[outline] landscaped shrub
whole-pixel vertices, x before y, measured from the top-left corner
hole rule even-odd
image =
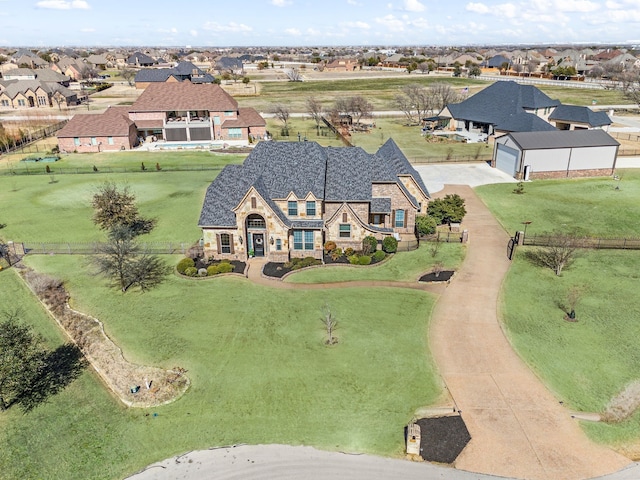
[[[183,275],[194,277],[192,276],[196,276],[198,273],[198,269],[195,267],[187,267],[184,271]]]
[[[359,265],[367,265],[371,264],[372,259],[371,256],[365,255],[363,255],[359,257],[358,262]]]
[[[457,223],[461,222],[466,214],[466,210],[464,204],[465,202],[463,198],[456,194],[448,194],[443,198],[430,201],[427,208],[427,213],[435,219],[438,224],[444,224]]]
[[[335,250],[337,246],[335,242],[333,241],[327,241],[324,245],[324,249],[326,253],[330,253]]]
[[[353,255],[348,257],[349,263],[353,265],[358,265],[359,263],[359,255],[355,254]]]
[[[207,272],[208,276],[212,276],[216,275],[220,273],[218,268],[219,266],[219,264],[215,264],[217,265],[211,265],[208,267],[207,268]]]
[[[429,235],[435,233],[437,224],[435,218],[429,215],[416,215],[416,228],[419,235]]]
[[[349,247],[344,250],[344,255],[348,257],[354,255],[355,252],[353,248]]]
[[[331,253],[331,259],[334,261],[338,260],[343,254],[343,252],[341,248],[335,248]]]
[[[386,256],[385,252],[382,250],[378,250],[373,254],[372,258],[375,262],[379,262],[383,260]]]
[[[377,249],[377,239],[373,236],[368,236],[363,239],[363,254],[367,255],[368,254],[375,252]]]
[[[389,253],[395,253],[397,250],[398,242],[395,238],[391,236],[388,236],[384,238],[382,245],[384,252]]]
[[[235,267],[234,265],[228,262],[222,261],[218,266],[218,273],[230,273],[234,271]]]
[[[193,259],[189,258],[184,258],[178,262],[177,267],[176,267],[178,272],[182,274],[185,274],[185,270],[190,267],[194,267],[195,263]]]
[[[313,257],[307,257],[303,258],[294,258],[284,264],[284,267],[293,270],[297,270],[302,268],[311,266],[315,265],[319,265],[323,262]]]

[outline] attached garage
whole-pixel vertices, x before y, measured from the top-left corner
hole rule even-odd
[[[508,173],[519,179],[580,177],[612,175],[615,168],[619,144],[614,138],[602,130],[555,131],[512,133],[496,138],[492,166]]]

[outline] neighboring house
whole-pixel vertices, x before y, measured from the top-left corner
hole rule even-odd
[[[219,145],[246,145],[255,140],[264,138],[266,134],[266,122],[253,108],[239,108],[237,101],[216,84],[193,84],[188,81],[176,83],[157,83],[149,85],[132,105],[122,110],[116,110],[112,107],[102,114],[80,115],[76,122],[74,116],[63,133],[64,142],[58,132],[60,149],[70,151],[69,137],[75,140],[74,147],[83,146],[77,151],[97,151],[102,141],[101,151],[107,149],[130,149],[136,146],[140,138],[145,139],[150,136],[156,140],[184,143],[196,142],[200,143],[217,141]],[[119,130],[105,136],[104,122],[112,126],[117,123]],[[123,123],[115,114],[127,116],[127,124]],[[80,124],[86,124],[79,133],[74,130]],[[136,134],[131,136],[129,130],[132,125]],[[114,137],[110,140],[105,141],[103,137]],[[88,144],[83,138],[90,138]]]
[[[137,139],[137,130],[135,125],[128,115],[128,107],[110,107],[102,114],[77,114],[56,134],[60,151],[84,153],[120,150],[127,150],[136,145]]]
[[[222,57],[217,59],[215,63],[215,69],[221,74],[225,72],[230,72],[236,74],[242,74],[244,71],[244,65],[241,59],[232,57]]]
[[[602,111],[594,111],[587,107],[582,106],[564,105],[559,105],[549,116],[549,120],[554,124],[557,129],[562,130],[575,130],[601,128],[608,129],[612,122],[608,115]]]
[[[86,57],[86,62],[91,65],[95,68],[101,70],[105,70],[110,63],[110,62],[105,55],[99,55],[93,54]]]
[[[191,83],[214,83],[215,79],[211,74],[205,72],[190,62],[180,62],[175,67],[171,68],[143,69],[137,72],[135,79],[135,85],[137,89],[144,89],[152,83],[181,82],[188,79]]]
[[[69,86],[70,79],[69,77],[51,69],[36,69],[36,70],[24,68],[17,68],[19,69],[14,69],[4,74],[3,79],[6,80],[38,80],[42,82],[57,83],[66,87]]]
[[[354,71],[358,69],[358,61],[355,59],[351,59],[346,58],[342,59],[335,59],[327,64],[325,66],[323,71],[328,72],[349,72]]]
[[[55,105],[60,106],[73,106],[79,103],[77,93],[72,91],[64,86],[54,82],[46,82],[38,80],[5,80],[0,82],[0,110],[11,109],[34,108],[47,108]]]
[[[140,52],[136,52],[126,59],[126,64],[134,67],[148,67],[153,66],[156,62],[154,59]]]
[[[511,60],[503,55],[494,55],[494,56],[485,62],[484,62],[482,66],[486,66],[488,68],[493,68],[501,70],[503,65],[504,64],[511,65]]]
[[[250,140],[263,138],[266,133],[266,122],[253,108],[239,108],[236,100],[216,84],[193,84],[187,81],[177,83],[158,83],[150,84],[130,108],[130,118],[136,122],[143,137],[154,134],[157,138],[175,142],[187,142],[196,141],[201,142],[217,140],[229,141],[246,145]]]
[[[492,166],[501,170],[519,179],[582,177],[612,175],[615,168],[619,143],[604,130],[594,130],[510,133],[496,139],[494,147]]]
[[[554,130],[553,126],[548,123],[549,114],[561,103],[557,100],[553,100],[534,86],[530,85],[522,85],[512,81],[498,81],[460,103],[447,105],[439,114],[440,119],[448,120],[448,128],[453,131],[465,131],[486,134],[490,136],[508,132]]]
[[[241,165],[229,165],[222,170],[207,190],[199,222],[202,229],[205,256],[220,259],[246,259],[250,251],[257,256],[267,257],[270,261],[283,262],[293,257],[322,257],[325,242],[332,240],[341,248],[361,249],[363,238],[372,234],[380,241],[387,236],[415,239],[415,214],[426,210],[429,194],[420,176],[392,140],[388,140],[374,155],[359,148],[323,147],[314,142],[260,142]]]
[[[65,57],[51,67],[53,70],[69,77],[73,80],[76,81],[80,80],[82,73],[86,66],[83,62],[69,57]]]

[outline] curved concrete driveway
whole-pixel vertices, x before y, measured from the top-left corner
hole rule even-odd
[[[456,468],[508,477],[532,479],[583,479],[618,471],[630,463],[629,459],[589,441],[578,424],[515,353],[504,335],[497,317],[498,297],[501,285],[509,267],[505,249],[510,238],[469,186],[448,186],[438,194],[458,193],[465,199],[468,212],[463,225],[471,231],[465,263],[437,302],[431,324],[430,340],[435,362],[445,383],[473,438],[456,462]]]

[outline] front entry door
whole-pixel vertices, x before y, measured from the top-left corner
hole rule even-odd
[[[264,255],[264,234],[260,233],[261,234],[253,234],[253,238],[254,254],[257,257],[263,257]]]

